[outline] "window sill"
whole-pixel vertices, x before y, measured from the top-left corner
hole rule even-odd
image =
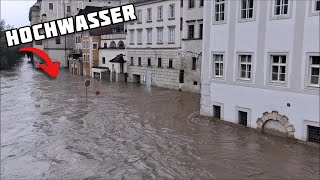
[[[174,17],[170,17],[170,18],[167,19],[169,20],[175,20],[175,18]]]
[[[306,86],[307,88],[312,89],[319,89],[320,87],[319,85],[316,85],[310,84]]]
[[[137,45],[142,45],[142,43],[137,43]]]
[[[271,81],[270,81],[266,84],[270,86],[279,87],[286,88],[287,87],[287,83],[285,82]]]
[[[129,45],[134,45],[134,43],[130,43]]]
[[[202,40],[202,38],[188,38],[186,39],[182,39],[182,41],[186,41],[195,40]]]
[[[142,24],[142,22],[137,22],[137,24]]]
[[[142,67],[142,65],[137,65],[137,67]]]
[[[227,24],[227,20],[215,21],[214,19],[213,24],[214,25],[220,25]]]
[[[161,20],[157,20],[157,22],[162,22],[163,20],[162,18]]]
[[[175,69],[172,67],[166,67],[169,69]]]
[[[271,15],[273,16],[269,19],[272,20],[280,20],[287,19],[291,19],[291,15]]]
[[[168,42],[168,44],[175,44],[175,42]]]
[[[152,43],[147,43],[147,45],[152,45]]]
[[[146,21],[146,23],[152,23],[152,21]]]
[[[163,45],[163,43],[156,43],[159,45]]]
[[[251,18],[240,18],[238,21],[238,23],[242,23],[253,22],[257,20],[253,17]]]

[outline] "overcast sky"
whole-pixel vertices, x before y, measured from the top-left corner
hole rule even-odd
[[[0,0],[1,6],[1,15],[0,17],[6,21],[6,24],[12,25],[17,28],[25,26],[30,25],[28,14],[29,14],[29,8],[37,1],[35,0]]]

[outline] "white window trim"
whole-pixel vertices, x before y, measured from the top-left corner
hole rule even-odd
[[[158,6],[157,9],[158,10],[157,13],[157,19],[158,21],[162,21],[164,19],[163,15],[164,16],[163,10],[163,6]],[[160,8],[161,10],[161,19],[160,16]]]
[[[170,44],[174,44],[175,42],[175,27],[168,27],[168,41]],[[172,29],[173,31],[173,39],[171,42],[171,33],[170,35],[171,31]]]
[[[164,33],[163,32],[163,28],[157,28],[157,43],[159,44],[163,44],[163,37]],[[159,37],[160,37],[159,35],[160,29],[162,33],[160,34],[162,34],[160,39]],[[160,40],[162,41],[159,41]]]
[[[215,0],[214,1],[212,4],[212,15],[213,25],[225,24],[227,23],[228,13],[228,0],[225,0],[224,5],[225,3],[224,16],[224,20],[222,21],[216,21],[215,18],[215,4],[216,4]]]
[[[288,86],[289,80],[289,59],[290,61],[289,53],[287,52],[272,52],[268,53],[268,59],[267,63],[268,67],[267,74],[267,83],[268,85],[283,86],[285,87]],[[272,81],[272,67],[271,69],[272,61],[271,56],[286,56],[286,67],[285,80],[284,82],[276,81]]]
[[[226,57],[224,52],[212,52],[211,55],[211,63],[212,61],[211,69],[212,73],[211,71],[211,78],[216,79],[224,80],[226,72],[225,73],[226,67],[225,59]],[[221,76],[215,75],[215,66],[214,55],[222,55],[223,59],[222,58],[223,70],[223,75]]]
[[[310,0],[309,3],[309,16],[320,16],[320,11],[315,11],[316,5],[315,7],[316,3],[316,0]]]
[[[288,13],[284,15],[283,14],[279,15],[275,15],[274,13],[275,9],[275,0],[271,0],[273,1],[270,1],[271,5],[270,12],[270,20],[275,20],[288,19],[292,18],[293,4],[294,2],[295,4],[295,1],[289,0],[288,1]]]
[[[152,28],[147,28],[147,44],[152,44]],[[150,35],[149,37],[149,33],[150,31]],[[149,40],[150,40],[150,41],[149,42]]]
[[[238,3],[238,8],[239,6],[238,11],[239,11],[238,14],[238,22],[240,23],[251,22],[256,21],[256,14],[258,5],[257,4],[257,0],[253,0],[253,14],[252,18],[243,18],[241,17],[242,13],[242,1],[239,0]]]
[[[237,61],[236,66],[236,80],[240,82],[248,82],[246,83],[251,82],[249,83],[253,82],[254,71],[254,56],[253,54],[255,53],[249,52],[238,52],[237,55],[236,63]],[[246,78],[241,78],[240,73],[241,73],[240,70],[240,64],[241,66],[240,57],[242,55],[250,55],[251,57],[251,77],[250,79]]]
[[[147,11],[147,22],[152,22],[152,8],[148,8]],[[150,10],[150,14],[149,12]]]
[[[130,43],[129,41],[130,44],[134,44],[134,30],[129,30],[130,40],[129,38]]]
[[[142,44],[142,29],[138,29],[137,32],[137,44]]]
[[[176,9],[175,8],[175,4],[169,4],[169,11],[168,15],[169,13],[169,18],[168,19],[170,20],[175,19]],[[172,9],[171,9],[173,7],[173,15],[172,17],[171,11]]]
[[[54,9],[54,3],[52,2],[48,2],[48,9],[49,11],[53,11]],[[51,3],[53,8],[51,9],[50,10],[50,5]]]
[[[137,11],[137,23],[142,23],[142,10],[140,9],[138,10]]]
[[[235,109],[235,118],[236,122],[233,123],[238,124],[239,124],[239,117],[238,112],[241,111],[246,112],[247,114],[247,127],[251,127],[252,115],[251,116],[252,112],[252,110],[251,109],[238,106],[236,106]]]
[[[311,70],[310,72],[311,64],[311,56],[320,56],[320,53],[313,52],[309,52],[308,54],[307,52],[306,61],[305,80],[305,88],[309,89],[313,90],[311,89],[319,90],[320,86],[319,85],[311,84],[310,82]]]

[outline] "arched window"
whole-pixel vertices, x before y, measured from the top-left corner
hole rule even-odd
[[[123,41],[119,41],[118,46],[119,49],[124,49],[125,47],[125,46]]]
[[[113,41],[112,40],[109,46],[111,48],[116,48],[116,43]]]

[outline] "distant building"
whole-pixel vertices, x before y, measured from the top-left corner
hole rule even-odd
[[[276,132],[282,135],[320,143],[319,112],[319,77],[320,61],[319,30],[320,0],[300,1],[282,1],[278,0],[266,1],[249,0],[241,1],[211,0],[205,2],[204,17],[203,62],[202,60],[201,114],[240,124],[267,132]]]
[[[139,1],[135,3],[136,14],[138,19],[135,21],[127,24],[127,39],[126,54],[128,66],[128,81],[151,85],[173,89],[179,89],[179,74],[181,66],[179,51],[181,47],[180,17],[181,15],[180,1],[156,1]]]
[[[35,24],[63,18],[72,16],[77,15],[79,11],[87,6],[97,6],[101,7],[105,6],[112,7],[119,6],[121,2],[120,0],[107,0],[109,1],[101,0],[76,0],[78,1],[66,0],[57,1],[49,0],[37,0],[34,6],[31,7],[29,15],[31,24]],[[50,56],[53,61],[60,60],[60,67],[68,67],[68,55],[73,53],[74,47],[75,47],[74,34],[63,36],[41,41],[34,42],[34,46],[35,46],[45,51]],[[34,64],[35,68],[43,60],[35,58]]]

